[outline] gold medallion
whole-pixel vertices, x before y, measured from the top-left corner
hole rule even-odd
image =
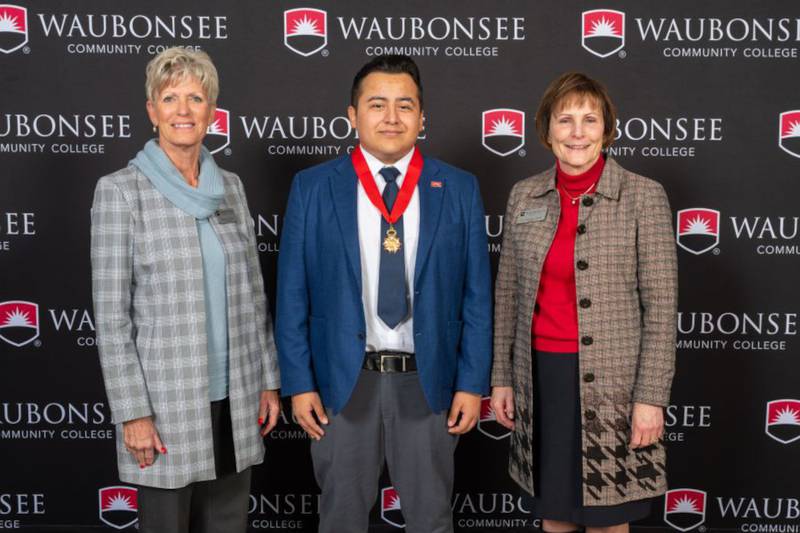
[[[397,232],[391,224],[386,233],[385,238],[383,242],[383,246],[386,251],[393,254],[398,252],[401,248],[401,241],[397,236]]]

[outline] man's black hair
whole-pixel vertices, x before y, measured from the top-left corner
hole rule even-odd
[[[416,85],[418,90],[418,98],[421,110],[423,107],[423,91],[418,67],[412,58],[406,55],[381,55],[375,57],[363,66],[354,77],[351,92],[351,105],[356,108],[361,89],[361,85],[364,79],[371,73],[378,72],[392,74],[407,74],[412,78]]]

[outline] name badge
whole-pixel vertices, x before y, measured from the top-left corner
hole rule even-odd
[[[547,212],[547,207],[542,207],[540,208],[530,209],[522,211],[518,216],[516,223],[523,223],[539,221],[544,220],[546,216]]]
[[[215,216],[216,214],[217,219],[220,224],[227,224],[236,222],[236,216],[234,210],[231,208],[224,208],[216,211]]]

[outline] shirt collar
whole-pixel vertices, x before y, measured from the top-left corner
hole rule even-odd
[[[387,165],[371,154],[361,145],[360,148],[372,175],[375,179],[377,184],[385,185],[385,181],[379,172],[382,168],[389,166],[394,166],[400,173],[396,181],[398,187],[402,186],[403,181],[408,169],[412,157],[414,152],[414,148],[392,165]]]

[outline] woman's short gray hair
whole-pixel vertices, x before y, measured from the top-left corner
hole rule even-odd
[[[219,82],[217,70],[206,52],[178,47],[172,47],[164,50],[154,57],[148,64],[146,70],[146,92],[148,100],[155,102],[161,90],[165,87],[177,84],[189,77],[195,78],[202,86],[210,102],[215,105],[219,94]]]

